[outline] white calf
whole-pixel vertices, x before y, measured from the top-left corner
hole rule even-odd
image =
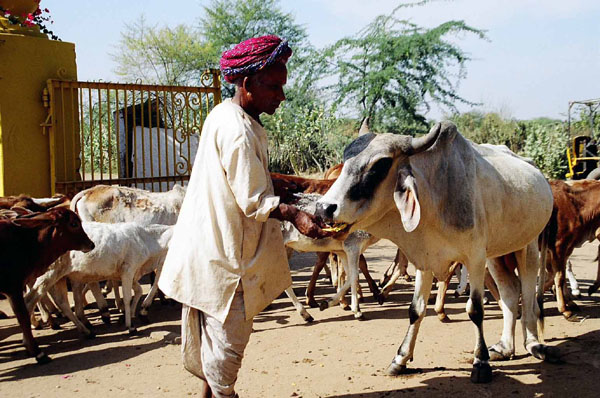
[[[95,249],[87,253],[75,252],[68,253],[59,258],[46,273],[37,279],[32,290],[25,297],[29,309],[33,308],[39,298],[58,282],[57,287],[51,291],[61,310],[65,315],[69,317],[84,334],[89,335],[89,330],[74,318],[66,298],[66,281],[63,277],[68,277],[72,283],[77,315],[81,321],[85,322],[82,301],[83,284],[106,280],[120,280],[123,286],[124,309],[126,326],[132,335],[136,331],[131,325],[131,311],[135,309],[142,293],[138,280],[145,274],[155,270],[159,276],[172,234],[172,226],[158,225],[142,226],[136,223],[126,223],[108,224],[85,221],[82,225],[84,230],[95,244]],[[141,307],[149,305],[157,288],[155,284]],[[97,300],[101,298],[100,290],[93,287],[92,291]],[[132,301],[131,290],[136,291]]]

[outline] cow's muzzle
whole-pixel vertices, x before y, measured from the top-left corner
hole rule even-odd
[[[321,202],[317,202],[316,205],[316,210],[315,215],[326,221],[333,221],[334,215],[338,207],[336,204],[325,203]]]

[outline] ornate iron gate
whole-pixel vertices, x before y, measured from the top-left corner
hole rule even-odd
[[[169,189],[177,182],[183,183],[189,179],[203,122],[211,109],[221,101],[221,90],[218,70],[209,70],[202,75],[200,87],[192,87],[49,80],[48,87],[44,91],[44,103],[48,110],[48,117],[43,126],[50,138],[52,191],[69,195],[98,184],[133,186],[154,191],[164,191]]]

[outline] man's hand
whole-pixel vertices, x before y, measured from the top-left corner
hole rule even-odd
[[[274,190],[274,194],[280,197],[280,203],[292,204],[298,200],[293,195],[294,193],[299,191],[297,185],[293,182],[282,179],[276,178],[272,179]]]
[[[332,231],[327,232],[322,229],[326,226],[320,218],[298,209],[294,206],[285,204],[280,204],[278,208],[271,212],[270,217],[285,221],[291,222],[302,234],[314,239],[329,237],[337,233]]]

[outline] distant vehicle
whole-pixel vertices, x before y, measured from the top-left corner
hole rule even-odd
[[[569,101],[567,130],[570,140],[567,150],[567,155],[569,170],[565,177],[568,179],[576,180],[585,178],[590,179],[600,179],[600,159],[598,138],[598,133],[594,133],[595,124],[594,120],[600,108],[600,98],[598,99],[579,101]],[[589,116],[588,120],[589,126],[589,135],[582,135],[572,136],[571,115],[575,105],[583,105],[588,107],[589,111]]]

